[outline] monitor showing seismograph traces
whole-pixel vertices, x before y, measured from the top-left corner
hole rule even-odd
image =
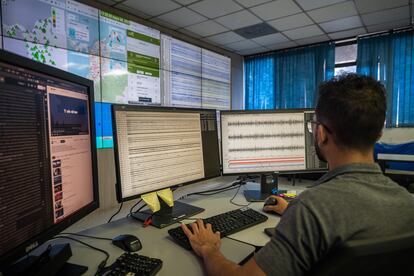
[[[302,171],[311,170],[320,170],[326,168],[326,163],[319,161],[315,151],[312,133],[307,130],[306,122],[312,119],[314,114],[314,110],[308,109],[302,110],[242,111],[224,111],[221,115],[221,122],[222,130],[221,134],[223,174],[234,174],[268,172]]]

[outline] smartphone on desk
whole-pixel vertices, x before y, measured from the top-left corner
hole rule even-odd
[[[273,227],[269,227],[271,228],[266,228],[264,229],[264,233],[270,237],[271,237],[275,234],[274,233],[275,228]]]

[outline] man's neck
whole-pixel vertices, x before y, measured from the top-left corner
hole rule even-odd
[[[332,157],[327,159],[329,166],[329,170],[332,170],[336,168],[354,163],[374,163],[373,153],[373,149],[367,152],[366,153],[355,150],[345,149],[338,150],[340,149],[336,150],[335,150],[334,154],[331,154]]]

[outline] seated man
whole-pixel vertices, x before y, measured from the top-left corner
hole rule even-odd
[[[283,214],[272,238],[255,256],[242,266],[236,264],[226,259],[220,252],[220,234],[212,232],[211,225],[204,226],[202,221],[192,224],[192,231],[183,224],[182,228],[188,237],[195,253],[201,257],[209,275],[302,275],[309,271],[311,267],[329,253],[332,248],[344,241],[407,233],[414,230],[414,198],[404,189],[383,175],[379,167],[373,160],[373,144],[380,138],[385,119],[386,107],[385,89],[380,83],[371,78],[352,74],[343,76],[320,85],[318,102],[315,113],[316,118],[308,123],[308,129],[313,133],[315,141],[315,149],[320,159],[328,161],[330,171],[317,181],[314,187],[305,191],[295,200],[288,204],[281,198],[277,197],[278,205],[267,207],[278,213]]]

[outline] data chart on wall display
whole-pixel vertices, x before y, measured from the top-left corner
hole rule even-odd
[[[203,78],[202,81],[202,107],[207,108],[221,110],[230,110],[230,83],[225,83]]]
[[[160,75],[160,33],[159,31],[106,12],[100,11],[100,30],[102,65],[102,101],[113,103],[136,104],[144,103],[157,104],[161,104]]]
[[[216,53],[202,48],[202,77],[205,79],[209,79],[225,83],[230,83],[231,77],[231,58]]]
[[[306,158],[304,126],[304,115],[301,111],[300,113],[276,113],[238,114],[231,116],[222,116],[222,125],[223,173],[229,173],[255,172],[278,171],[285,171],[306,170]]]
[[[200,108],[202,100],[201,97],[201,91],[202,81],[201,77],[197,76],[163,70],[161,70],[162,88],[164,100],[163,105],[168,106],[189,107]]]
[[[163,82],[162,89],[164,98],[162,103],[167,106],[194,107],[201,108],[201,70],[201,48],[177,39],[164,35],[161,36],[162,56],[161,68],[163,69],[161,73]]]
[[[3,25],[3,32],[4,36],[44,45],[62,48],[74,51],[98,55],[99,49],[99,35],[98,18],[99,14],[98,9],[70,0],[20,0],[16,1],[10,0],[4,0],[2,3]]]
[[[227,57],[205,49],[202,49],[202,80],[203,78],[202,87],[202,108],[211,108],[221,110],[226,110],[230,109],[230,94],[231,72],[231,60]]]

